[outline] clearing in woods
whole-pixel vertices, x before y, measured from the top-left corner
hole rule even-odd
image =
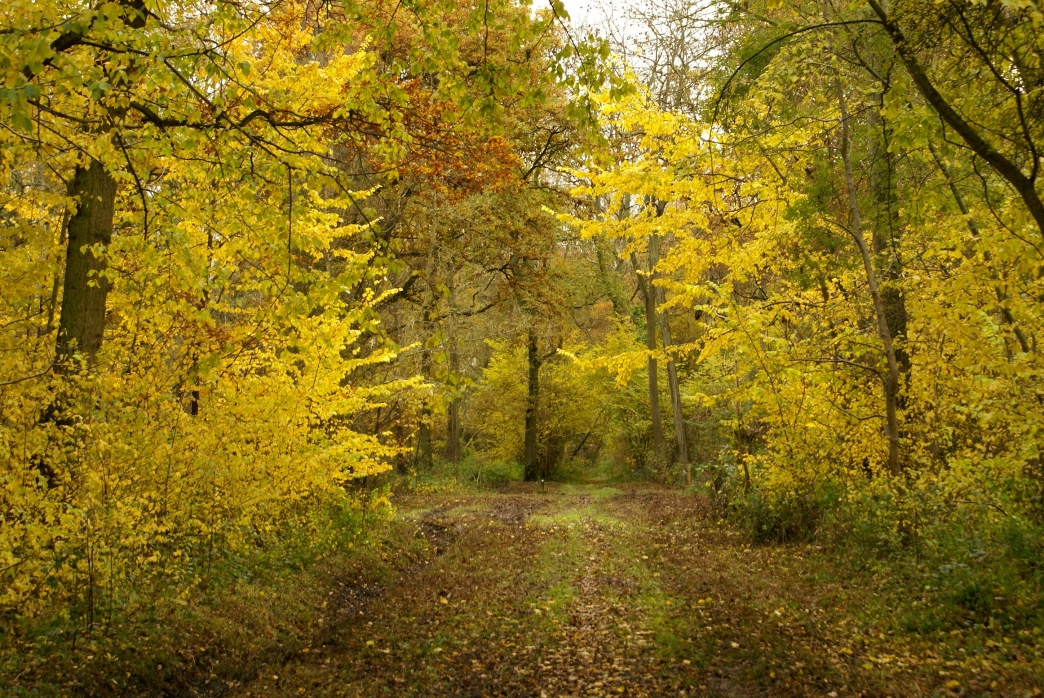
[[[824,554],[809,546],[750,546],[739,535],[718,523],[705,499],[661,489],[564,486],[545,492],[516,490],[485,494],[412,495],[397,501],[399,521],[427,541],[424,555],[399,565],[399,577],[380,588],[355,588],[345,579],[343,598],[331,604],[330,629],[318,640],[225,694],[239,696],[551,696],[956,695],[971,686],[1001,695],[1034,695],[1034,663],[971,664],[965,649],[891,631],[886,601],[870,579],[828,574]]]

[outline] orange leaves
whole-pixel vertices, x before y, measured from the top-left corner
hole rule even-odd
[[[434,189],[442,195],[458,198],[479,192],[497,192],[517,179],[522,164],[511,144],[505,137],[493,134],[483,126],[469,126],[460,121],[452,122],[447,119],[453,111],[453,105],[439,99],[417,79],[411,79],[402,86],[410,102],[402,120],[409,137],[405,159],[398,169],[401,175],[415,181],[426,189]]]

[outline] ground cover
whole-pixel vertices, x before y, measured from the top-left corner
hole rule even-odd
[[[988,623],[957,622],[945,600],[889,566],[858,564],[841,552],[807,544],[757,545],[726,522],[708,497],[647,485],[547,484],[510,483],[492,489],[418,488],[392,496],[394,505],[339,539],[342,550],[325,550],[321,559],[268,566],[265,576],[236,580],[210,596],[152,610],[157,618],[122,627],[103,628],[87,639],[52,638],[49,646],[8,646],[7,693],[15,695],[298,696],[945,696],[1038,696],[1044,674],[1044,640],[1039,629],[1007,625],[996,612]],[[937,618],[931,627],[910,619]]]
[[[233,685],[229,693],[236,696],[330,695],[335,696],[418,695],[444,696],[917,695],[1038,695],[1044,664],[1040,631],[1006,634],[1002,627],[921,634],[904,626],[898,604],[915,602],[889,581],[851,568],[841,558],[811,545],[755,546],[719,520],[706,498],[650,487],[548,486],[546,491],[514,485],[497,492],[411,495],[398,500],[400,521],[409,522],[432,554],[407,568],[384,589],[342,616],[336,631],[279,664],[265,667],[254,680]]]

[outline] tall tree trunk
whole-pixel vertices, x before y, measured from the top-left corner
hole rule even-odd
[[[646,342],[650,355],[647,361],[649,398],[654,451],[659,456],[663,454],[663,440],[662,419],[659,401],[657,361],[653,355],[657,346],[656,340],[657,322],[655,289],[652,284],[654,277],[651,271],[647,274],[643,274],[636,254],[632,253],[631,260],[637,279],[638,286],[644,302],[646,325]]]
[[[459,348],[456,340],[455,291],[455,273],[451,270],[447,276],[448,302],[450,310],[450,314],[447,331],[447,336],[449,351],[449,363],[450,377],[453,392],[448,406],[447,425],[447,436],[445,452],[446,459],[453,463],[458,463],[461,458],[460,396],[459,392],[460,386]]]
[[[68,372],[76,369],[72,357],[77,353],[86,358],[88,366],[93,366],[102,343],[105,326],[105,313],[109,282],[103,273],[108,268],[104,250],[99,257],[95,255],[95,246],[107,247],[111,243],[117,184],[99,161],[92,159],[87,167],[77,166],[67,193],[76,199],[76,211],[67,219],[66,232],[67,244],[56,345],[55,372]],[[46,408],[40,418],[41,423],[53,422],[65,426],[73,424],[71,415],[67,414],[64,396],[58,396]],[[45,479],[49,490],[59,483],[59,474],[48,457],[42,453],[33,457],[33,465]],[[48,331],[54,315],[48,317]]]
[[[437,231],[432,223],[428,232],[428,252],[424,275],[427,288],[421,307],[421,325],[423,341],[421,356],[421,375],[426,380],[430,380],[432,356],[431,349],[434,333],[432,317],[438,305],[438,300],[434,285],[434,281],[439,257]],[[425,396],[421,408],[421,418],[417,435],[417,445],[415,459],[416,466],[422,470],[431,470],[433,466],[433,453],[431,423],[432,413],[430,396]],[[437,197],[433,202],[433,211],[437,211]]]
[[[68,192],[77,199],[76,211],[70,218],[68,224],[68,239],[61,306],[56,347],[56,362],[60,370],[70,369],[68,361],[75,352],[79,352],[86,357],[89,365],[93,365],[102,342],[105,325],[105,312],[109,283],[104,274],[107,266],[105,256],[95,256],[95,246],[107,246],[111,243],[117,182],[98,160],[92,160],[87,167],[78,166]]]
[[[431,470],[433,466],[433,458],[431,424],[432,411],[429,397],[424,397],[421,409],[420,422],[417,434],[417,444],[415,462],[418,469],[423,470]],[[431,349],[428,345],[432,335],[430,318],[433,302],[424,304],[422,308],[424,335],[425,339],[421,353],[421,375],[426,379],[430,378],[431,372]]]
[[[417,435],[417,444],[416,465],[418,469],[430,471],[433,467],[433,461],[431,427],[430,423],[432,411],[428,400],[426,398],[422,404],[421,413],[421,419]]]
[[[525,417],[524,448],[524,480],[529,481],[537,481],[539,476],[537,418],[539,403],[539,382],[540,358],[538,347],[536,332],[531,328],[528,333],[528,393]]]
[[[605,294],[612,303],[614,311],[617,315],[628,315],[628,302],[621,281],[615,271],[613,264],[616,255],[611,242],[607,238],[600,236],[594,239],[594,243],[599,272]],[[605,214],[605,201],[603,197],[595,197],[594,206],[596,214],[601,215]],[[622,205],[617,217],[622,218],[625,210]]]
[[[636,253],[631,253],[631,260],[639,288],[643,298],[646,318],[646,341],[650,354],[647,363],[651,422],[654,452],[661,458],[663,451],[663,440],[662,419],[659,401],[657,362],[652,354],[656,348],[656,299],[652,283],[654,279],[651,266],[648,275],[643,275]],[[631,194],[622,194],[621,205],[617,215],[619,220],[623,220],[630,215]]]
[[[680,389],[675,360],[667,353],[666,365],[672,406],[672,412],[677,449],[677,462],[682,466],[685,477],[686,486],[691,485],[691,475],[680,393]],[[668,313],[661,312],[659,318],[661,338],[665,352],[673,345]],[[658,263],[660,252],[659,236],[653,234],[650,238],[649,244],[650,266],[654,267]],[[665,303],[665,290],[657,285],[654,289],[657,302],[662,307]]]
[[[417,434],[417,443],[415,463],[418,469],[430,471],[433,467],[433,458],[431,424],[432,411],[429,398],[425,396],[421,408],[420,422]],[[431,351],[426,343],[422,350],[421,369],[422,376],[427,377],[431,374]]]
[[[851,233],[860,251],[872,299],[879,337],[883,344],[887,360],[887,374],[882,377],[886,416],[886,433],[888,441],[888,471],[894,475],[901,473],[897,400],[899,381],[899,368],[887,315],[871,253],[864,238],[851,161],[851,138],[849,116],[843,88],[840,79],[835,79],[835,87],[840,106],[842,131],[841,150],[849,207]]]
[[[461,460],[461,434],[460,411],[460,396],[455,392],[448,406],[446,457],[449,462],[456,463]],[[452,377],[459,378],[459,352],[456,344],[451,338],[449,353],[449,366]],[[454,390],[458,389],[460,385],[455,385]]]
[[[638,273],[639,284],[644,301],[646,324],[646,343],[650,354],[647,361],[650,413],[651,417],[653,442],[655,452],[658,456],[662,456],[664,446],[661,411],[659,401],[657,361],[653,354],[657,347],[656,335],[657,325],[656,298],[655,290],[652,284],[653,276],[650,270],[648,278]],[[636,264],[636,273],[641,270]]]
[[[58,259],[59,263],[58,267],[55,271],[50,294],[47,305],[47,318],[45,326],[40,332],[40,336],[45,336],[50,334],[54,329],[54,323],[59,295],[63,281],[64,269],[64,260]],[[67,210],[63,216],[60,230],[58,244],[59,251],[64,248],[67,242],[68,226],[70,218],[70,214]]]
[[[894,155],[890,150],[891,130],[884,118],[871,112],[871,117],[881,131],[875,161],[871,174],[871,186],[877,209],[873,237],[873,246],[881,287],[882,302],[895,349],[896,359],[899,370],[899,379],[897,400],[899,408],[904,408],[910,379],[910,358],[906,348],[908,316],[904,297],[898,283],[902,274],[902,262],[898,250],[901,232],[894,166]]]

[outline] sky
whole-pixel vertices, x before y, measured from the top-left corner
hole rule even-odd
[[[629,4],[628,0],[563,0],[563,3],[570,15],[573,27],[579,30],[588,27],[601,30],[601,35],[606,35],[605,27],[611,23],[619,31],[627,32],[626,10]]]
[[[564,4],[571,17],[573,23],[578,25],[590,23],[599,24],[603,19],[607,13],[611,13],[613,3],[609,0],[601,2],[597,0],[564,0]]]

